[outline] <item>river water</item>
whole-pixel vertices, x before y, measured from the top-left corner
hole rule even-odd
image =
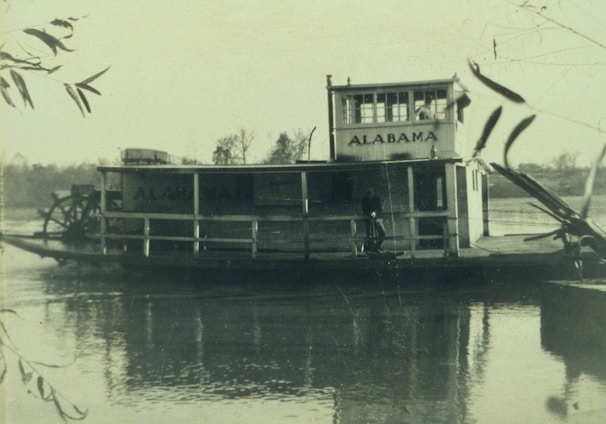
[[[85,423],[201,423],[467,423],[572,422],[600,423],[606,421],[606,326],[600,325],[606,317],[606,296],[574,294],[514,275],[500,281],[391,281],[378,276],[363,282],[351,276],[308,279],[294,276],[266,280],[252,276],[203,278],[187,275],[138,275],[119,269],[66,266],[5,246],[2,254],[1,333],[6,374],[0,388],[0,423],[62,423],[59,410],[77,416],[86,410]],[[519,199],[493,201],[494,233],[535,232],[553,225]],[[604,198],[596,200],[595,210],[606,211]],[[39,382],[49,402],[41,401]]]

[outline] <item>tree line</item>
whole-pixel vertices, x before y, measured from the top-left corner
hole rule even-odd
[[[239,133],[235,133],[221,138],[217,140],[215,150],[213,151],[212,160],[215,165],[225,165],[248,164],[249,162],[247,154],[255,138],[254,134],[242,128]],[[268,155],[261,163],[268,164],[286,164],[293,163],[304,158],[305,154],[308,150],[311,133],[309,137],[300,129],[295,131],[292,137],[286,132],[281,132],[275,141]]]
[[[47,208],[52,202],[51,193],[61,190],[69,190],[72,184],[92,184],[98,186],[100,178],[96,169],[103,161],[66,166],[35,164],[30,164],[22,157],[16,157],[13,161],[2,166],[0,178],[3,183],[2,187],[0,207],[11,208]],[[254,139],[254,134],[242,128],[239,133],[235,133],[218,139],[212,158],[213,163],[217,165],[233,165],[249,163],[248,151]],[[262,162],[266,164],[284,164],[293,163],[302,159],[307,151],[308,136],[298,129],[291,138],[287,132],[282,132],[275,141],[267,156]],[[183,158],[181,163],[188,164],[197,164],[202,162],[196,159]]]
[[[48,165],[21,163],[10,163],[2,167],[1,177],[3,182],[2,198],[3,208],[48,208],[52,202],[51,193],[60,190],[69,190],[73,183],[98,185],[100,180],[99,174],[96,170],[97,165],[91,163],[61,167],[53,164]]]
[[[541,165],[533,163],[522,163],[517,166],[517,170],[526,174],[535,179],[561,196],[580,196],[584,194],[585,188],[585,183],[590,172],[590,167],[580,167],[576,165],[576,155],[565,153],[556,158],[548,165]],[[492,173],[489,178],[490,194],[491,197],[527,197],[527,194],[508,180],[503,176],[497,173]],[[594,194],[599,195],[606,195],[606,178],[600,178],[599,174],[595,181]]]
[[[0,207],[11,208],[48,208],[52,202],[51,193],[60,190],[69,190],[73,183],[99,185],[99,175],[96,168],[99,164],[88,163],[76,165],[65,166],[18,163],[13,162],[3,166],[1,178],[3,182],[2,203]],[[536,164],[520,164],[517,169],[530,175],[560,195],[565,196],[577,196],[583,194],[585,182],[590,168],[544,166]],[[276,141],[274,148],[264,163],[292,163],[297,157],[301,159],[300,151],[292,149],[292,140],[284,132]],[[494,173],[489,176],[490,197],[527,197],[525,193],[499,174]],[[606,178],[597,178],[594,191],[598,195],[606,195]],[[234,155],[225,157],[230,158],[229,164],[244,163],[244,157]]]

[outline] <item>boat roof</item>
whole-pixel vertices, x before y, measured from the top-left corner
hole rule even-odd
[[[426,80],[417,81],[413,81],[386,83],[353,84],[339,85],[332,85],[328,88],[335,91],[350,90],[363,90],[372,89],[370,90],[387,89],[397,87],[410,87],[431,86],[451,84],[459,80],[456,78],[450,78],[446,79]]]
[[[96,167],[100,172],[136,173],[159,173],[182,174],[205,173],[256,173],[279,172],[321,171],[325,170],[344,171],[370,169],[381,167],[393,167],[413,165],[417,167],[422,166],[430,166],[438,164],[462,162],[462,158],[457,157],[453,158],[379,161],[349,162],[328,161],[324,162],[301,162],[293,164],[273,164],[219,165],[183,165],[171,164],[135,165],[117,165],[111,166],[107,165]]]

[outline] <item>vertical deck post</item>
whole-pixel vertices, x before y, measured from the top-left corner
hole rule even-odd
[[[451,256],[458,256],[459,252],[458,221],[458,205],[457,188],[456,167],[456,163],[446,163],[445,166],[446,192],[448,217],[447,218],[448,242],[448,254]]]
[[[408,198],[409,220],[410,242],[410,254],[411,258],[415,257],[417,237],[417,232],[415,222],[415,209],[414,186],[414,180],[413,169],[412,165],[407,167]]]
[[[329,157],[331,161],[336,160],[335,137],[334,130],[334,118],[333,99],[332,84],[331,80],[332,76],[330,75],[326,75],[327,85],[328,112],[329,128]]]
[[[106,202],[106,197],[107,175],[105,171],[101,171],[101,182],[100,205],[101,214],[100,227],[100,239],[102,254],[107,254],[106,237],[106,222],[105,218],[106,208],[107,200]]]
[[[356,220],[351,218],[350,222],[350,226],[351,246],[352,256],[356,258],[358,253],[356,241],[357,227]]]
[[[194,256],[199,256],[199,248],[200,244],[199,239],[200,231],[200,227],[198,218],[199,214],[199,174],[194,171],[193,178],[193,234],[194,232],[193,252]]]
[[[309,227],[308,215],[309,215],[308,189],[307,184],[307,172],[302,170],[301,174],[302,204],[303,226],[304,250],[304,255],[305,259],[308,259],[310,254]]]
[[[482,196],[482,203],[483,225],[483,234],[486,238],[490,235],[489,226],[489,211],[490,207],[489,200],[490,199],[489,194],[488,174],[485,171],[481,176],[481,180],[480,180],[482,191],[481,190]]]
[[[257,245],[258,225],[258,220],[254,219],[252,222],[251,228],[252,232],[252,257],[255,258],[257,257],[257,251],[258,247]]]
[[[149,237],[150,233],[150,219],[148,218],[144,218],[144,234],[143,251],[144,257],[149,257],[150,253],[150,241]]]

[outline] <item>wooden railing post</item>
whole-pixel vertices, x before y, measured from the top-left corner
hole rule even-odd
[[[199,174],[194,172],[193,177],[193,229],[194,237],[193,248],[193,252],[194,256],[199,256],[199,251],[200,241],[199,243],[200,226],[198,218],[199,214]]]
[[[310,255],[309,224],[308,220],[309,210],[308,194],[307,179],[307,174],[304,170],[301,173],[302,203],[303,228],[304,248],[304,255],[305,259],[308,259]]]
[[[255,258],[257,257],[257,251],[258,247],[257,245],[258,225],[258,220],[254,220],[253,219],[251,228],[252,230],[252,257]]]
[[[150,231],[150,219],[148,218],[144,218],[144,234],[143,251],[144,257],[149,257],[150,253],[150,237],[149,239]]]
[[[411,258],[415,257],[417,237],[417,232],[415,223],[416,219],[415,213],[416,207],[415,208],[414,185],[414,175],[412,166],[407,166],[408,199],[409,219],[410,245],[410,254]]]
[[[458,221],[458,206],[456,164],[454,163],[445,163],[446,193],[447,198],[446,201],[448,213],[447,221],[448,231],[448,237],[449,241],[448,246],[448,254],[452,256],[458,256],[459,252]]]
[[[443,232],[442,236],[443,246],[443,254],[446,258],[449,254],[449,239],[448,228],[448,224],[446,221],[443,226]]]
[[[105,255],[107,252],[106,239],[105,237],[107,228],[106,227],[106,217],[105,219],[107,197],[106,193],[107,179],[107,174],[103,171],[101,174],[101,182],[100,205],[101,216],[100,225],[100,240],[102,252]]]
[[[115,234],[110,232],[105,234],[106,239],[136,240],[142,243],[144,257],[151,257],[151,241],[172,241],[199,244],[200,250],[197,254],[201,254],[206,248],[206,243],[212,243],[219,246],[223,243],[235,243],[251,247],[250,251],[253,258],[258,257],[259,245],[259,226],[261,222],[276,223],[284,222],[301,225],[303,234],[297,241],[305,244],[306,249],[298,248],[297,253],[306,253],[307,257],[311,257],[311,249],[310,245],[313,241],[311,231],[314,222],[327,223],[339,222],[345,224],[349,221],[349,230],[342,231],[335,235],[330,232],[324,232],[320,242],[330,243],[337,242],[346,249],[348,244],[350,252],[355,258],[359,253],[357,223],[366,217],[355,215],[345,215],[324,217],[320,216],[297,216],[281,215],[269,216],[247,215],[212,216],[207,217],[199,215],[192,218],[192,214],[188,213],[180,214],[165,214],[149,212],[129,212],[107,211],[105,219],[143,220],[144,227],[142,233],[136,234]],[[249,223],[251,232],[247,236],[229,237],[209,237],[201,232],[205,221],[212,222],[228,222]],[[449,256],[453,254],[449,247],[454,238],[447,221],[445,223],[446,232],[420,236],[415,231],[411,234],[394,234],[393,240],[403,240],[410,243],[409,257],[414,258],[417,250],[416,243],[420,240],[442,240]],[[189,232],[185,235],[174,235],[152,234],[151,224],[153,220],[186,222],[194,225],[193,234]],[[429,211],[396,212],[393,216],[404,221],[409,220],[411,226],[414,230],[416,221],[422,218],[439,218],[443,220],[447,220],[450,212],[446,210]],[[291,243],[292,239],[276,241],[280,243]],[[341,253],[345,252],[340,248]]]
[[[351,218],[350,223],[351,247],[352,255],[353,257],[357,257],[358,252],[356,240],[357,228],[356,220]]]
[[[200,225],[199,221],[195,215],[194,214],[193,227],[194,238],[193,247],[193,252],[194,256],[198,256],[199,254],[200,238],[199,240],[200,232]]]

